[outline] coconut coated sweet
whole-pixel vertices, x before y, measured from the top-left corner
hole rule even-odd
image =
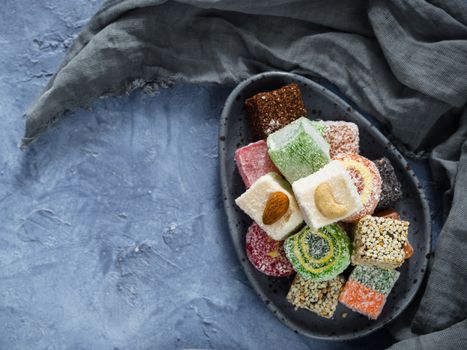
[[[300,118],[295,121],[270,135],[267,139],[269,154],[273,162],[279,170],[290,183],[307,176],[317,171],[329,162],[329,145],[313,125],[311,121],[306,118]]]
[[[291,275],[295,272],[292,266],[286,257],[283,247],[283,241],[277,241],[270,238],[265,231],[261,229],[257,223],[252,223],[248,229],[246,236],[246,242],[245,246],[247,257],[252,265],[261,272],[269,276],[278,277],[283,277]]]
[[[363,208],[358,192],[350,176],[340,161],[332,161],[316,172],[304,178],[297,180],[292,184],[292,188],[303,215],[306,223],[313,229],[317,229],[326,225],[337,222],[358,212]]]
[[[249,189],[236,199],[236,204],[274,240],[282,240],[292,233],[299,229],[303,223],[303,218],[300,210],[292,193],[290,186],[282,177],[275,173],[268,173],[257,180]],[[280,192],[284,194],[288,197],[288,207],[285,213],[280,219],[269,225],[263,223],[263,215],[269,198],[276,192]]]
[[[235,151],[235,161],[240,174],[247,188],[249,188],[260,177],[270,172],[278,172],[277,168],[275,167],[270,158],[268,152],[267,144],[265,140],[260,140],[240,148]]]
[[[350,175],[359,193],[363,209],[357,213],[345,219],[346,222],[353,222],[367,215],[371,215],[374,211],[379,201],[381,192],[381,178],[377,168],[373,162],[362,156],[355,154],[339,155],[334,159],[341,161],[344,166]]]

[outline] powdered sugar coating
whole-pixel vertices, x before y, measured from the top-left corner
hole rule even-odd
[[[292,184],[292,188],[303,215],[305,221],[310,228],[315,229],[337,222],[360,211],[362,207],[360,196],[357,191],[350,176],[340,161],[332,161],[316,172],[306,177],[299,179]],[[332,199],[344,207],[346,211],[337,216],[329,217],[322,213],[320,206],[324,203],[322,198],[318,202],[316,198],[316,190],[324,184],[328,185],[331,191]],[[326,198],[325,203],[329,203],[330,198]]]
[[[276,241],[271,239],[254,221],[248,230],[246,236],[246,250],[247,256],[251,264],[257,269],[267,275],[277,277],[283,277],[288,276],[294,273],[294,270],[291,264],[286,257],[283,246],[283,241]]]
[[[339,155],[334,159],[341,161],[346,169],[349,173],[356,187],[362,201],[363,209],[359,212],[344,220],[346,222],[353,222],[367,215],[371,215],[374,211],[380,199],[382,181],[378,170],[374,163],[366,158],[357,154],[349,154],[345,155]]]
[[[291,233],[295,232],[303,225],[303,217],[293,194],[290,184],[276,173],[272,172],[263,176],[254,182],[255,183],[234,201],[239,207],[243,211],[267,233],[269,237],[275,240],[283,240],[288,237]],[[278,220],[270,224],[265,224],[263,220],[263,216],[268,200],[273,192],[280,192],[288,196],[289,204],[287,210]]]
[[[266,140],[260,140],[240,148],[235,151],[235,161],[240,174],[245,184],[246,188],[248,188],[258,179],[262,176],[270,172],[279,172],[269,157]]]

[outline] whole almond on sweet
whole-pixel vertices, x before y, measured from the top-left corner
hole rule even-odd
[[[281,217],[285,215],[288,210],[289,206],[289,198],[285,193],[281,192],[273,192],[269,197],[266,203],[263,213],[262,220],[265,225],[270,225],[278,221]]]

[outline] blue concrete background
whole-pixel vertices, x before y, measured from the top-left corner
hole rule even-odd
[[[96,101],[88,111],[78,110],[23,153],[17,147],[25,126],[22,115],[41,90],[60,62],[75,36],[100,5],[100,1],[86,0],[49,1],[3,0],[0,19],[0,349],[159,349],[206,348],[229,349],[338,349],[383,348],[393,341],[386,330],[356,342],[334,343],[310,340],[287,329],[269,312],[252,291],[235,257],[225,222],[220,193],[218,170],[218,120],[223,103],[232,87],[209,85],[183,85],[161,91],[152,96],[137,92],[127,96]],[[435,235],[439,231],[440,217],[439,194],[432,189],[425,162],[412,163],[431,199]]]

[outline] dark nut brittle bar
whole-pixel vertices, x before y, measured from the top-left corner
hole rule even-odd
[[[270,134],[302,116],[307,116],[307,111],[301,97],[301,93],[296,83],[292,83],[279,89],[267,92],[262,92],[255,95],[245,101],[245,106],[249,116],[249,120],[252,132],[255,137],[259,139],[265,138]]]

